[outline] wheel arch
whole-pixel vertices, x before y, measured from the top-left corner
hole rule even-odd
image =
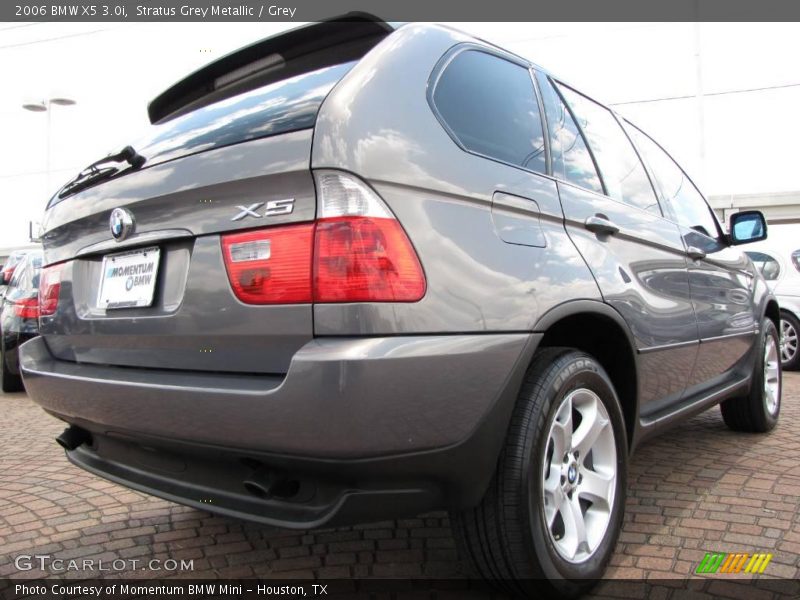
[[[770,297],[766,303],[764,315],[772,320],[778,330],[780,331],[780,316],[781,310],[777,301],[774,297]]]
[[[627,324],[619,313],[606,303],[593,300],[577,300],[557,306],[540,317],[533,330],[544,334],[538,347],[567,346],[581,350],[593,356],[603,367],[611,379],[617,392],[623,412],[629,449],[633,449],[638,431],[639,414],[638,397],[639,373],[635,341]]]

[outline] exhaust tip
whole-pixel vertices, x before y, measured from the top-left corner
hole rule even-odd
[[[244,488],[251,494],[260,499],[269,499],[274,498],[282,500],[287,500],[291,499],[297,495],[300,489],[300,483],[295,480],[291,480],[287,478],[285,473],[273,471],[269,471],[265,468],[261,467],[253,472],[243,483]]]
[[[245,481],[243,484],[246,490],[251,494],[261,499],[267,499],[270,495],[268,490],[261,485],[255,482],[251,481]]]
[[[74,425],[67,428],[56,438],[56,442],[67,451],[73,450],[85,443],[91,443],[91,434],[87,431]]]

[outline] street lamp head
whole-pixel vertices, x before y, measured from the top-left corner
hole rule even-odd
[[[63,106],[71,106],[76,104],[76,100],[73,99],[66,96],[57,95],[45,101],[43,100],[27,101],[21,106],[26,110],[34,112],[46,112],[52,105]]]
[[[31,102],[27,102],[22,105],[23,109],[28,110],[34,112],[45,112],[47,109],[47,105],[42,101],[35,101]]]
[[[49,104],[54,104],[62,106],[68,106],[77,104],[75,100],[67,97],[54,97],[49,100]]]

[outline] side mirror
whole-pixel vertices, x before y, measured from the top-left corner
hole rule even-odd
[[[744,211],[732,214],[730,220],[728,239],[731,245],[739,245],[763,240],[767,238],[767,224],[764,215],[759,211]]]

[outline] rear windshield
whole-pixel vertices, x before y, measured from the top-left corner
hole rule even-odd
[[[210,105],[162,124],[153,126],[148,133],[133,144],[134,149],[147,158],[146,167],[182,156],[259,138],[313,127],[319,107],[329,92],[358,61],[353,61],[338,65],[307,72]]]

